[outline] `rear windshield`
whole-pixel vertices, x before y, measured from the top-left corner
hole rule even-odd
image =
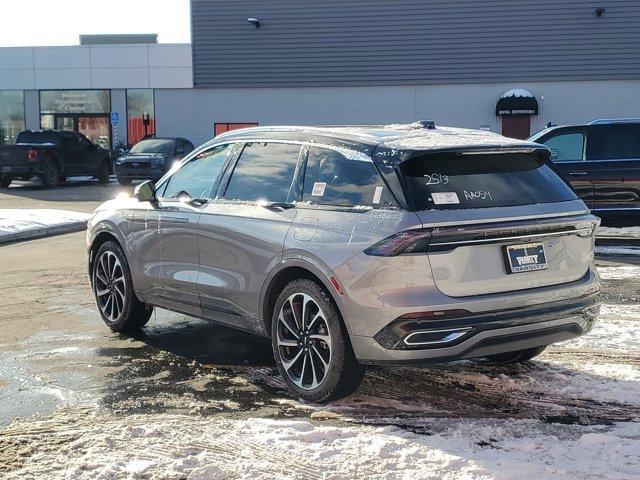
[[[416,210],[445,209],[460,209],[514,206],[541,203],[549,203],[573,200],[577,198],[570,188],[543,159],[530,154],[482,154],[461,156],[441,155],[418,156],[403,163],[400,168],[406,183],[408,197],[413,199]]]
[[[60,136],[55,132],[43,131],[45,132],[38,132],[24,131],[19,133],[16,139],[16,145],[32,145],[55,146],[59,145],[59,140]]]
[[[133,146],[130,151],[132,153],[171,153],[173,149],[174,141],[166,139],[148,139],[140,142]]]

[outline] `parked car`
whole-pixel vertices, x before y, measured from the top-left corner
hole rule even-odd
[[[110,152],[95,145],[83,135],[77,132],[48,130],[44,131],[31,131],[27,130],[19,133],[16,139],[16,145],[6,146],[0,146],[0,187],[7,188],[15,178],[19,178],[25,180],[29,180],[35,176],[39,177],[43,186],[52,187],[72,176],[93,176],[104,184],[108,183],[111,170]]]
[[[369,363],[413,365],[479,357],[502,363],[524,362],[541,353],[547,345],[589,332],[599,311],[600,281],[594,265],[594,231],[599,221],[551,167],[547,147],[486,132],[438,127],[425,122],[407,126],[358,128],[262,127],[224,133],[195,151],[156,184],[149,181],[137,186],[133,198],[108,201],[94,212],[87,229],[88,270],[100,316],[111,329],[121,331],[145,326],[155,305],[270,337],[277,366],[293,394],[312,401],[325,401],[348,394],[358,386]]]
[[[147,179],[158,180],[171,168],[175,161],[179,160],[189,153],[194,150],[194,145],[189,141],[183,138],[149,138],[141,141],[132,147],[130,151],[118,157],[116,161],[116,173],[119,183],[123,185],[130,185],[133,179]]]
[[[593,212],[607,220],[620,220],[640,226],[640,119],[621,119],[619,120],[598,120],[585,125],[571,125],[550,127],[532,136],[529,140],[546,145],[551,151],[551,159],[561,173]]]

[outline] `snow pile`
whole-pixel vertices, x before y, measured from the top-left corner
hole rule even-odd
[[[571,426],[540,424],[527,420],[511,421],[484,420],[464,421],[436,420],[438,431],[431,435],[419,435],[393,426],[377,427],[326,424],[307,420],[279,420],[256,418],[239,420],[166,414],[161,421],[154,422],[153,417],[142,415],[124,417],[72,412],[63,410],[49,419],[15,423],[5,431],[3,451],[14,465],[4,478],[94,479],[105,478],[268,479],[330,479],[353,478],[399,479],[404,478],[438,479],[447,478],[487,479],[550,478],[566,479],[587,478],[629,478],[640,475],[640,424],[632,423],[577,429]],[[28,447],[19,442],[29,438]]]
[[[90,216],[89,214],[75,211],[52,209],[0,209],[0,243],[5,242],[69,232],[84,229]]]
[[[640,227],[607,227],[599,226],[596,231],[596,237],[615,237],[636,238],[640,238]]]

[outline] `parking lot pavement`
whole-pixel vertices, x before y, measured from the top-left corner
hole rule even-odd
[[[40,185],[38,181],[25,181],[15,180],[8,189],[0,189],[0,209],[29,208],[41,208],[69,210],[90,213],[98,206],[105,201],[113,198],[121,192],[132,193],[134,187],[124,187],[118,184],[113,177],[108,185],[100,185],[97,180],[87,177],[69,178],[66,183],[52,189],[46,189]]]
[[[519,367],[498,367],[478,360],[424,368],[370,368],[362,386],[353,396],[327,406],[308,405],[288,396],[276,371],[269,341],[195,319],[158,310],[144,331],[132,337],[111,333],[100,321],[85,274],[82,232],[0,247],[2,307],[0,317],[0,477],[9,478],[439,478],[638,478],[640,474],[640,293],[637,282],[640,272],[640,256],[598,258],[604,280],[603,315],[592,334],[551,348],[538,360]]]

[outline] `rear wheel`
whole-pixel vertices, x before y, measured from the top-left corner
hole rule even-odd
[[[322,402],[340,398],[350,394],[360,385],[365,373],[365,367],[357,363],[339,312],[331,298],[317,283],[307,279],[299,279],[288,284],[277,298],[272,318],[272,345],[277,366],[290,391],[297,396],[309,401]]]
[[[11,176],[7,175],[4,175],[0,176],[0,188],[8,188],[11,183],[13,179]]]
[[[118,182],[120,185],[127,186],[131,184],[132,183],[132,179],[127,177],[117,177]]]
[[[60,176],[60,172],[57,164],[53,161],[50,161],[45,164],[42,175],[40,176],[42,185],[46,188],[50,188],[56,186],[58,182]]]
[[[93,265],[92,274],[92,283],[94,294],[100,315],[103,320],[112,330],[121,332],[141,328],[149,321],[153,308],[139,301],[135,294],[128,264],[123,251],[119,244],[113,241],[106,241],[97,251]]]
[[[546,346],[542,346],[521,350],[493,355],[486,357],[490,362],[498,364],[516,364],[526,362],[540,355],[546,348]]]
[[[101,164],[100,173],[99,171],[98,179],[101,184],[107,184],[109,183],[110,175],[110,171],[111,169],[109,160],[104,159]]]

